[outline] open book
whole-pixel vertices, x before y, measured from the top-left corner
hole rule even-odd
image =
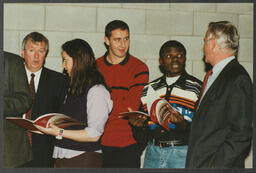
[[[149,111],[149,115],[143,112],[137,111],[127,112],[119,113],[122,114],[118,117],[120,118],[127,119],[134,117],[148,115],[146,116],[150,116],[150,118],[153,122],[158,124],[164,127],[165,129],[170,130],[169,128],[168,115],[172,114],[172,112],[177,112],[177,110],[171,106],[169,102],[164,99],[156,99],[152,104]]]
[[[35,124],[46,128],[47,126],[48,128],[49,123],[51,123],[59,127],[60,128],[64,128],[64,129],[70,126],[79,125],[85,125],[85,124],[74,119],[66,115],[58,113],[47,113],[49,114],[45,114],[37,118],[36,120],[32,120],[19,117],[6,117],[6,119],[11,121],[28,130],[35,133],[44,134],[41,132],[34,126]]]

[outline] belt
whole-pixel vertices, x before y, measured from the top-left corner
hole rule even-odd
[[[184,141],[178,140],[164,141],[153,139],[153,144],[162,148],[163,147],[177,146],[181,146],[188,145],[183,142]]]

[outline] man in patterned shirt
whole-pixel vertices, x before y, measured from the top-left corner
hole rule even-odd
[[[184,168],[186,159],[187,148],[190,130],[190,126],[195,108],[195,104],[198,99],[201,88],[202,82],[196,78],[190,75],[185,71],[186,53],[185,47],[179,42],[174,40],[171,40],[164,43],[160,49],[159,57],[160,68],[164,75],[145,86],[141,96],[142,106],[145,112],[149,111],[153,100],[162,98],[167,100],[177,111],[175,114],[169,114],[168,119],[168,123],[169,131],[150,120],[145,121],[145,116],[141,119],[130,119],[129,122],[133,126],[135,139],[139,141],[143,140],[148,142],[144,160],[144,168]]]

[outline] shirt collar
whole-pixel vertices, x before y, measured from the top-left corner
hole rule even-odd
[[[179,76],[169,77],[166,76],[166,81],[167,85],[171,85],[177,81],[180,77],[180,74]]]
[[[183,70],[180,76],[175,83],[176,83],[181,86],[184,87],[185,85],[185,81],[187,77],[188,74],[187,74],[186,70]],[[164,85],[162,84],[161,83],[165,83],[166,87],[167,86],[166,79],[166,75],[164,75],[161,79],[160,84],[160,85]]]
[[[219,74],[222,70],[228,63],[234,59],[235,59],[235,56],[231,56],[229,57],[224,59],[218,63],[214,66],[213,67],[212,71],[213,71],[212,75],[214,75],[214,76]]]
[[[28,69],[27,68],[25,64],[26,75],[27,73],[27,78],[30,79],[31,77],[32,72]],[[42,71],[42,66],[37,72],[33,72],[35,75],[35,77],[39,77]]]
[[[125,59],[121,62],[120,61],[119,65],[125,65],[128,61],[130,57],[130,55],[127,51]],[[109,53],[109,51],[107,51],[104,55],[104,63],[109,66],[114,65],[112,64],[111,63],[107,61],[107,57]]]

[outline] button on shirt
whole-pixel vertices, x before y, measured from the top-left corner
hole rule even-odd
[[[235,59],[235,56],[231,56],[231,57],[226,58],[218,63],[218,64],[215,65],[212,70],[213,70],[212,74],[209,77],[207,81],[207,83],[203,93],[201,99],[202,100],[205,94],[210,87],[216,79],[220,73],[228,63],[234,59]]]

